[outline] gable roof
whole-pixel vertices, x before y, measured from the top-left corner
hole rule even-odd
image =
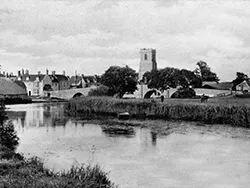
[[[250,81],[249,80],[245,80],[243,81],[239,84],[235,87],[247,86],[245,87],[250,87]]]
[[[0,95],[22,95],[27,94],[26,90],[27,89],[20,86],[16,83],[9,79],[5,78],[0,78]]]
[[[201,87],[204,88],[211,89],[224,90],[228,90],[232,89],[233,85],[233,83],[229,82],[223,82],[219,83],[216,83],[206,84]]]
[[[15,83],[21,87],[26,90],[26,88],[25,84],[21,81],[15,80],[14,83]]]
[[[54,77],[58,80],[58,82],[67,81],[69,80],[67,76],[59,74],[54,74],[56,75],[50,75]]]
[[[73,76],[71,77],[70,78],[70,84],[75,84],[73,85],[80,83],[83,79],[83,77],[81,76]]]

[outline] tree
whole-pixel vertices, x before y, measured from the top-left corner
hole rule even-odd
[[[137,90],[137,73],[132,69],[127,66],[126,67],[112,66],[107,70],[106,70],[104,74],[101,77],[100,81],[101,83],[109,88],[109,90],[108,94],[113,96],[115,95],[121,99],[126,92],[131,92],[131,93]]]
[[[188,88],[190,85],[195,86],[197,85],[199,79],[194,73],[194,72],[184,69],[180,70],[176,68],[166,67],[166,68],[158,70],[154,70],[150,72],[146,72],[143,76],[143,77],[147,84],[149,88],[152,88],[160,90],[165,90],[170,87],[177,88],[175,87],[180,86],[184,88]]]
[[[232,81],[233,85],[232,90],[236,90],[236,86],[245,80],[248,80],[249,79],[247,75],[245,73],[241,72],[237,72],[236,75],[236,79],[235,79]]]
[[[7,118],[5,111],[5,107],[4,105],[0,100],[0,145],[8,148],[12,150],[14,150],[18,144],[18,141],[19,139],[14,128],[14,126],[12,122],[8,120],[8,116]]]
[[[171,98],[192,98],[196,96],[196,91],[195,93],[194,89],[190,88],[185,88],[181,87],[183,88],[179,88],[176,92],[172,94]]]
[[[194,70],[196,71],[194,71],[196,75],[201,77],[202,81],[214,81],[218,82],[219,80],[219,79],[216,74],[217,73],[212,72],[210,68],[207,64],[207,63],[203,61],[199,61],[198,63],[197,61],[197,65],[198,67]]]
[[[90,96],[108,96],[109,94],[109,88],[108,87],[104,85],[101,85],[97,87],[98,88],[92,89],[90,90],[88,94]]]

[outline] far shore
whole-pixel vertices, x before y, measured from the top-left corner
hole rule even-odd
[[[109,97],[80,97],[82,98],[72,99],[65,105],[65,111],[72,115],[78,113],[97,114],[101,114],[115,116],[120,113],[124,112],[128,112],[132,118],[139,118],[171,120],[192,121],[197,122],[201,122],[209,124],[228,124],[232,126],[245,127],[250,128],[250,101],[247,99],[241,99],[232,97],[230,98],[213,98],[209,99],[208,103],[200,103],[200,99],[165,99],[164,103],[159,100],[149,99],[120,99]]]

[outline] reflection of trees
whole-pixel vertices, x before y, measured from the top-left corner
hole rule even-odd
[[[10,119],[13,121],[16,121],[19,126],[20,124],[23,128],[25,125],[25,123],[26,111],[7,111],[7,115],[9,118]]]
[[[156,146],[157,142],[157,133],[151,131],[151,135],[152,143],[153,146]]]

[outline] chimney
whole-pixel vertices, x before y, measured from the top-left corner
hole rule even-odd
[[[22,75],[24,75],[24,69],[22,69]]]
[[[64,70],[63,73],[64,77],[66,74],[66,72]]]
[[[54,77],[56,72],[54,70],[53,72],[52,70],[52,74]]]
[[[18,75],[20,78],[21,74],[21,71],[18,71]]]
[[[48,69],[46,69],[46,75],[50,74],[49,73]]]
[[[27,75],[29,75],[29,72],[26,68],[25,73]]]

